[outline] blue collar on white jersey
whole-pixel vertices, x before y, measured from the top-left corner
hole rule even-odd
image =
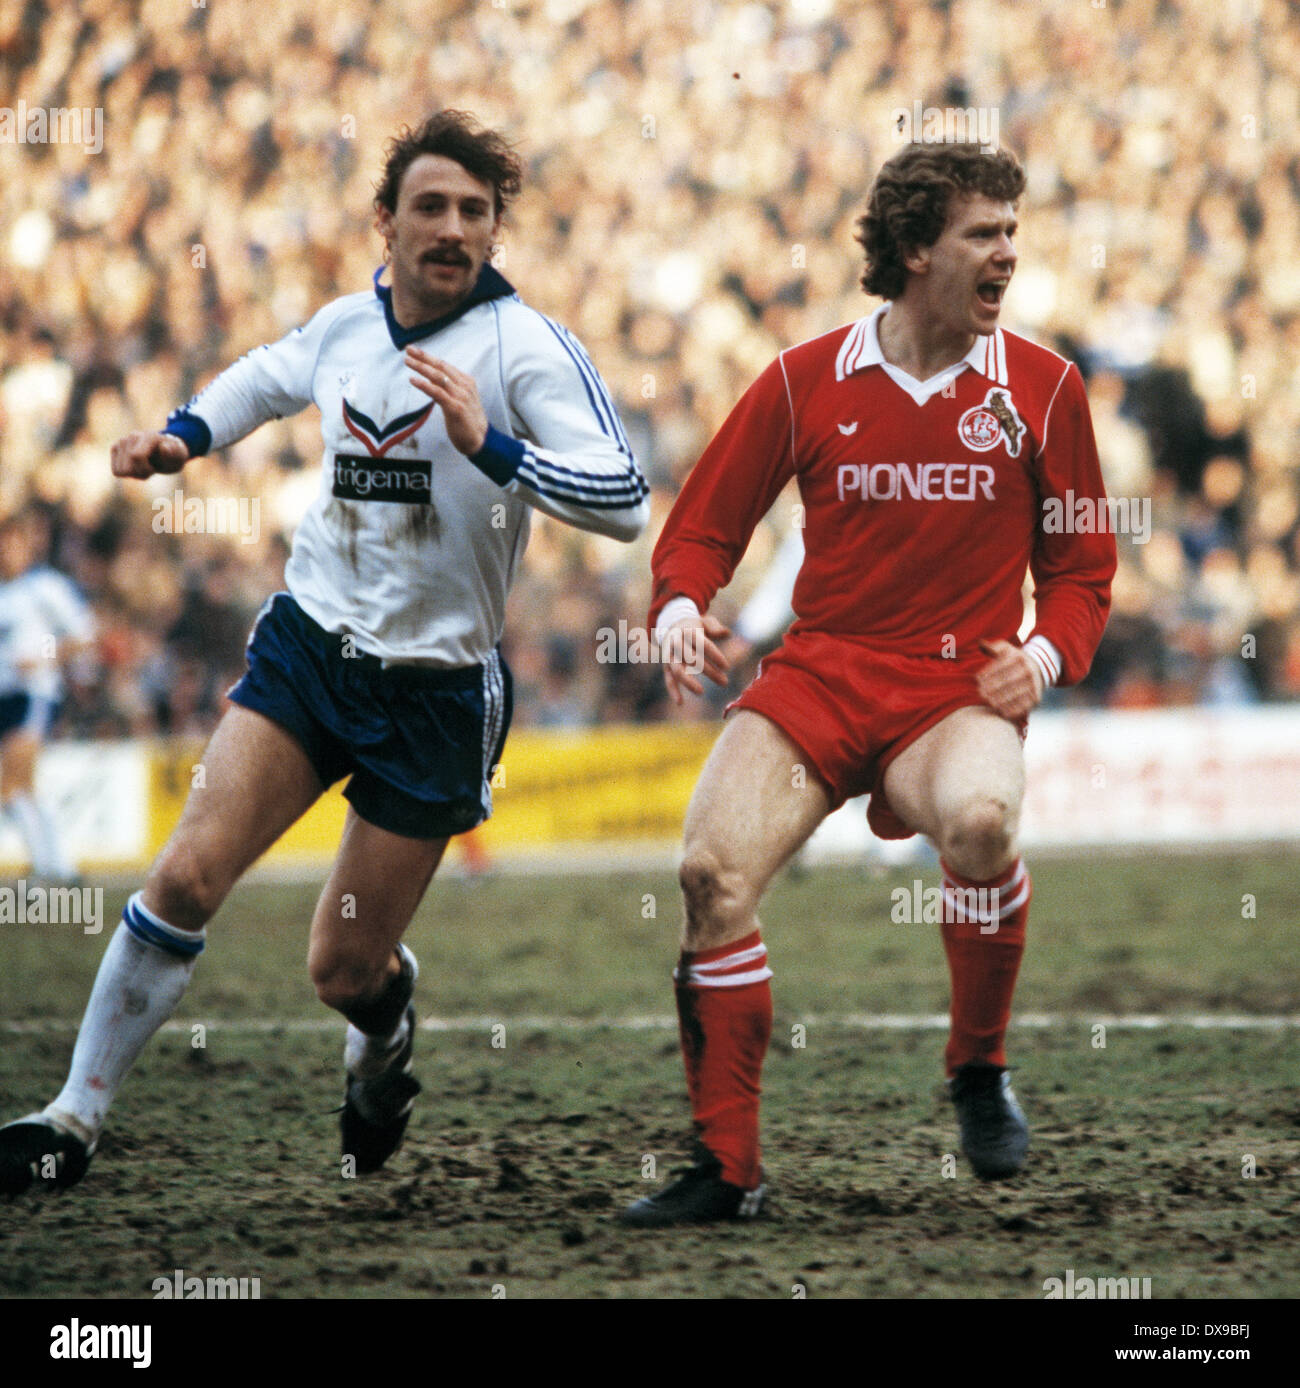
[[[447,326],[475,306],[486,301],[516,294],[514,287],[486,261],[473,288],[465,300],[449,313],[432,321],[406,328],[399,324],[393,313],[390,287],[378,284],[386,266],[380,266],[373,278],[375,292],[383,306],[390,338],[399,350]]]

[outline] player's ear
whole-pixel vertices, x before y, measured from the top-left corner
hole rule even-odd
[[[375,219],[373,224],[376,231],[386,242],[391,241],[395,231],[395,221],[392,211],[382,203],[377,203]]]
[[[932,247],[912,247],[904,249],[902,256],[902,262],[906,270],[915,274],[924,274],[928,272],[931,256]]]

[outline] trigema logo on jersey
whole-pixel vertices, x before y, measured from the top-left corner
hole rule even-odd
[[[366,453],[335,453],[333,496],[352,501],[376,501],[427,504],[431,501],[432,460],[417,458],[388,458],[389,451],[415,434],[430,416],[434,403],[381,425],[342,398],[342,413],[345,427],[366,448]]]
[[[961,416],[958,423],[959,437],[965,446],[975,451],[988,451],[1004,440],[1010,457],[1017,457],[1026,431],[1007,390],[995,386],[988,391],[982,403],[967,410]]]

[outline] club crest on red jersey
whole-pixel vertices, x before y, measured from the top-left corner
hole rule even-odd
[[[959,437],[965,446],[974,451],[988,451],[1004,440],[1010,457],[1018,456],[1025,429],[1008,392],[999,388],[989,389],[983,402],[965,411],[959,419],[958,428]]]

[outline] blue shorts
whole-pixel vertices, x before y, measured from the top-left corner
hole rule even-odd
[[[228,693],[230,701],[263,714],[290,733],[302,746],[325,786],[351,775],[344,793],[362,819],[396,834],[421,839],[442,838],[472,829],[491,815],[491,775],[500,757],[512,714],[511,675],[498,650],[482,665],[451,669],[383,665],[378,657],[360,652],[345,658],[342,634],[326,632],[286,593],[277,593],[262,610],[247,644],[247,671]]]
[[[39,739],[44,739],[52,722],[56,701],[19,691],[0,695],[0,738],[20,729],[32,733]]]

